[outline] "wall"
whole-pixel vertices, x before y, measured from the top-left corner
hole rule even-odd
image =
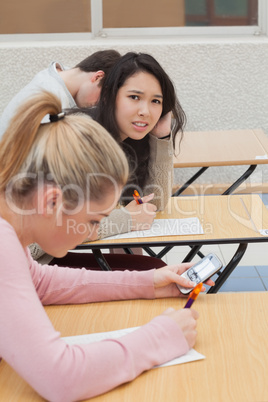
[[[57,60],[71,67],[88,55],[99,49],[114,48],[123,53],[131,50],[151,53],[162,65],[166,69],[176,86],[180,101],[188,116],[187,130],[196,130],[262,128],[268,136],[268,37],[255,37],[245,38],[234,37],[229,39],[219,38],[167,38],[159,39],[155,38],[147,39],[102,39],[73,41],[21,42],[0,42],[0,113],[15,93],[28,82],[35,73],[44,68],[53,60]],[[245,169],[240,167],[216,168],[207,172],[201,181],[206,182],[230,182]],[[268,182],[268,169],[258,168],[251,181],[259,182],[263,181]],[[196,170],[183,169],[176,172],[176,181],[180,183]]]

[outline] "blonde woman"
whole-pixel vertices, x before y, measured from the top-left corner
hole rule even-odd
[[[29,243],[37,242],[45,252],[60,258],[87,237],[94,238],[101,219],[109,214],[118,200],[128,177],[128,165],[123,152],[106,130],[87,116],[66,116],[61,111],[60,101],[49,93],[43,93],[30,99],[18,110],[0,144],[0,328],[0,356],[9,364],[44,398],[51,401],[74,401],[89,398],[107,391],[120,384],[131,380],[154,365],[163,363],[188,351],[195,344],[197,312],[192,309],[175,310],[170,309],[137,330],[115,342],[108,340],[93,344],[68,346],[54,329],[42,306],[49,304],[82,303],[123,299],[167,297],[177,297],[181,295],[175,283],[189,288],[194,285],[180,276],[191,264],[161,268],[142,272],[132,271],[119,271],[107,272],[42,265],[33,260],[27,247]],[[50,123],[39,125],[45,115],[50,115]]]

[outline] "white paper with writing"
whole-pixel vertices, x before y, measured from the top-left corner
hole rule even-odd
[[[113,331],[105,332],[82,335],[66,337],[62,338],[65,342],[72,345],[75,344],[86,344],[95,342],[99,342],[106,339],[115,339],[127,334],[139,328],[140,327],[134,327]],[[190,362],[192,361],[204,359],[206,357],[193,349],[192,348],[189,352],[184,355],[174,359],[161,365],[154,367],[163,367],[173,365]]]
[[[178,219],[155,219],[150,229],[146,230],[136,231],[115,235],[116,236],[107,237],[107,239],[115,239],[138,238],[148,237],[165,236],[183,235],[187,235],[204,234],[203,229],[199,220],[196,216],[192,218]]]

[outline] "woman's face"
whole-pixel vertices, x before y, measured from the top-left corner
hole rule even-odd
[[[45,225],[42,229],[41,238],[39,242],[41,247],[48,253],[56,257],[63,257],[71,249],[82,243],[85,239],[96,240],[99,225],[101,220],[109,215],[114,208],[118,201],[122,188],[120,186],[115,190],[111,191],[104,196],[103,200],[98,201],[88,201],[78,207],[73,211],[70,210],[69,213],[58,211],[53,214],[50,219],[46,219]]]
[[[122,141],[129,137],[135,140],[140,140],[146,136],[152,130],[159,120],[162,113],[163,103],[163,96],[160,84],[156,78],[153,75],[146,72],[139,72],[127,79],[122,87],[118,91],[116,99],[115,112],[115,116],[119,129],[120,137]]]

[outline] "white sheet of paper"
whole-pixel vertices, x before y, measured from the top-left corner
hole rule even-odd
[[[138,231],[134,231],[113,236],[106,238],[109,239],[115,239],[138,238],[147,237],[164,236],[183,235],[187,235],[204,234],[203,229],[199,220],[196,216],[191,218],[179,219],[155,219],[150,229],[146,230]]]
[[[71,345],[76,344],[86,344],[95,342],[99,342],[106,339],[115,339],[127,334],[139,328],[140,327],[134,327],[113,331],[105,332],[82,335],[66,337],[61,338],[66,342]],[[184,355],[158,366],[153,367],[162,367],[179,364],[203,359],[206,357],[193,349],[192,348],[189,352]]]

